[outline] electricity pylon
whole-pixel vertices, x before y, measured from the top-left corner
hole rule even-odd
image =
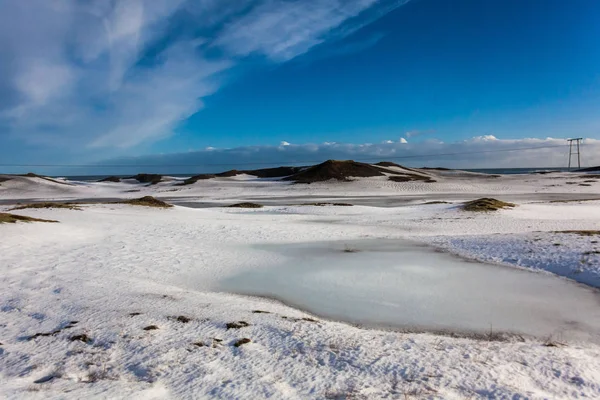
[[[573,138],[567,140],[569,143],[569,161],[568,165],[569,171],[571,168],[571,158],[573,154],[576,154],[577,156],[578,169],[581,169],[580,158],[580,143],[583,138]],[[573,142],[576,142],[576,151],[573,151]]]

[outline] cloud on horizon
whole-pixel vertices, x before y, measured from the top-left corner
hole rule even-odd
[[[203,99],[219,90],[226,82],[228,73],[243,66],[248,57],[258,57],[269,63],[287,62],[326,42],[341,39],[403,4],[409,0],[358,0],[350,2],[341,0],[242,0],[234,2],[211,0],[141,0],[113,1],[95,0],[84,2],[76,0],[51,1],[43,0],[14,1],[0,0],[0,131],[2,135],[28,143],[57,148],[63,147],[88,149],[125,148],[162,139],[171,135],[178,124],[203,108]]]
[[[138,157],[118,158],[105,161],[103,165],[121,165],[114,171],[146,172],[169,173],[216,172],[228,169],[247,169],[272,167],[282,165],[309,165],[332,159],[373,162],[386,160],[413,167],[486,168],[545,167],[566,167],[568,160],[568,148],[564,139],[549,138],[545,139],[499,139],[491,135],[485,135],[458,142],[447,143],[434,139],[417,143],[394,142],[354,144],[349,143],[293,144],[274,146],[249,146],[225,149],[211,148],[183,153],[152,155]],[[600,139],[585,139],[582,146],[583,166],[600,165]],[[105,173],[110,168],[102,168],[95,171]],[[513,149],[529,149],[518,151],[508,151]]]

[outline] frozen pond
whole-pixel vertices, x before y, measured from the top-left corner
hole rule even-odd
[[[365,240],[352,242],[315,243],[298,245],[261,246],[261,249],[281,253],[287,260],[283,265],[245,272],[222,281],[220,289],[241,294],[271,297],[323,317],[369,326],[401,328],[411,330],[444,331],[467,333],[509,332],[544,337],[551,337],[555,340],[585,340],[600,342],[600,291],[564,279],[545,274],[463,260],[448,254],[433,251],[427,247],[397,240]]]

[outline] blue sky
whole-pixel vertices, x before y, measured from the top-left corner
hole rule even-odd
[[[461,150],[476,151],[562,144],[565,137],[586,137],[584,162],[600,164],[600,22],[600,3],[594,0],[398,0],[239,0],[232,3],[214,0],[44,1],[0,1],[0,164],[173,164],[182,159],[202,170],[219,169],[205,164],[297,161],[336,158],[398,157]],[[423,158],[411,163],[464,167],[559,166],[565,163],[565,148],[554,148],[517,154],[508,152],[486,157]],[[33,169],[64,173],[60,168],[2,168],[9,172]],[[77,173],[101,173],[97,168],[78,169]]]

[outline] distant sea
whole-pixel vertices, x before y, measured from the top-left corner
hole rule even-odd
[[[465,171],[482,173],[493,174],[523,174],[545,172],[553,171],[558,172],[567,172],[568,168],[561,167],[563,168],[501,168],[479,169],[462,169]],[[126,175],[88,175],[68,176],[63,175],[54,177],[60,177],[75,181],[97,181],[108,176],[116,176],[122,178],[133,176],[131,173]],[[197,172],[196,173],[182,174],[163,174],[166,175],[176,177],[188,177],[199,174]]]

